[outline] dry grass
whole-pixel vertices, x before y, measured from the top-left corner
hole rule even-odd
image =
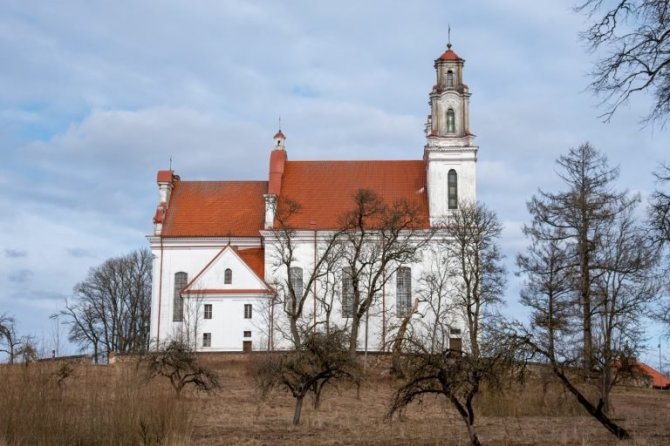
[[[190,416],[185,405],[175,400],[170,390],[156,384],[146,385],[142,374],[134,367],[75,366],[71,375],[58,384],[59,365],[51,363],[39,363],[26,366],[0,366],[0,444],[13,445],[95,445],[142,444],[151,445],[168,444],[173,445],[188,444],[192,428]]]
[[[206,359],[222,376],[223,391],[210,395],[186,393],[180,401],[175,399],[169,385],[156,381],[146,384],[132,363],[106,367],[77,366],[73,377],[67,378],[61,391],[54,381],[55,366],[38,364],[25,369],[21,367],[0,367],[0,445],[64,444],[267,445],[342,445],[355,444],[378,445],[468,445],[464,424],[441,398],[427,398],[405,411],[402,418],[387,422],[383,420],[393,389],[399,384],[388,376],[383,366],[371,368],[357,400],[355,386],[346,385],[325,390],[321,408],[316,412],[306,400],[301,425],[296,427],[291,424],[294,399],[285,393],[273,392],[266,400],[261,399],[248,372],[249,363],[239,357],[223,355]],[[670,392],[625,388],[617,389],[614,395],[615,417],[633,432],[634,439],[629,442],[617,442],[603,427],[581,412],[559,387],[548,383],[546,394],[541,382],[531,382],[528,386],[508,389],[504,394],[484,393],[477,404],[481,414],[476,423],[483,445],[670,445]]]

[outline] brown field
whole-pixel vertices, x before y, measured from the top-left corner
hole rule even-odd
[[[326,389],[320,410],[315,411],[307,400],[303,411],[302,424],[296,427],[291,424],[294,400],[287,393],[275,392],[262,401],[248,372],[249,360],[239,355],[221,355],[204,359],[222,375],[223,390],[209,395],[186,392],[181,400],[176,400],[168,383],[158,381],[145,382],[143,370],[132,363],[103,366],[75,365],[73,374],[58,385],[59,364],[43,363],[0,367],[0,445],[132,444],[199,445],[233,444],[238,445],[342,445],[355,444],[378,445],[468,445],[464,424],[441,398],[428,398],[406,411],[402,418],[387,422],[384,416],[395,382],[376,359],[372,360],[358,400],[356,388],[349,385]],[[600,425],[587,416],[556,386],[548,385],[545,392],[537,379],[520,388],[510,389],[503,395],[483,394],[478,403],[481,415],[476,423],[483,445],[670,445],[670,392],[631,388],[617,388],[614,395],[615,417],[634,434],[631,441],[619,442]]]

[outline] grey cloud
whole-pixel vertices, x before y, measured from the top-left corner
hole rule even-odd
[[[94,251],[88,249],[76,248],[70,248],[66,250],[70,256],[78,258],[92,258],[96,257],[96,255]]]
[[[4,251],[5,257],[10,258],[22,258],[27,257],[28,253],[28,252],[24,250],[10,249],[5,249]]]
[[[9,274],[8,279],[12,282],[18,283],[22,284],[28,282],[34,275],[33,271],[26,269],[21,269],[16,271]]]

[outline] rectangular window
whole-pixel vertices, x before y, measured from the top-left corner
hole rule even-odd
[[[244,307],[244,318],[247,319],[251,319],[252,317],[252,305],[250,304],[245,304]]]
[[[408,267],[400,267],[396,273],[397,284],[396,293],[396,311],[398,317],[405,317],[411,309],[411,269]]]
[[[354,306],[353,281],[351,270],[352,268],[346,267],[342,269],[342,316],[346,318],[353,317]]]
[[[183,322],[183,299],[181,295],[181,291],[186,287],[188,281],[187,278],[188,278],[187,273],[183,272],[177,272],[174,277],[173,312],[173,322]]]
[[[204,307],[204,319],[212,319],[212,304],[205,304]]]
[[[243,333],[245,338],[247,338],[251,337],[251,331],[244,331]]]
[[[211,333],[203,333],[202,344],[203,347],[211,347]]]

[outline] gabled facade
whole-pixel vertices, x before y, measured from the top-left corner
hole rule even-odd
[[[354,194],[361,189],[371,190],[389,204],[400,199],[413,203],[426,231],[439,224],[461,200],[475,201],[475,171],[477,150],[469,124],[469,91],[463,80],[463,61],[449,46],[435,62],[437,81],[430,94],[430,113],[426,126],[426,142],[422,159],[399,161],[378,160],[362,161],[289,161],[285,135],[280,129],[274,137],[267,181],[184,181],[172,171],[159,171],[157,177],[159,197],[154,217],[154,234],[148,237],[154,257],[151,329],[152,339],[159,344],[175,337],[185,337],[201,351],[227,351],[260,350],[288,347],[281,327],[282,307],[277,305],[278,284],[287,282],[287,272],[277,264],[277,205],[284,198],[300,204],[300,210],[291,220],[296,244],[294,274],[301,274],[298,284],[313,269],[320,246],[329,234],[341,227],[341,216],[352,208]],[[366,320],[359,342],[361,349],[385,350],[416,296],[414,291],[422,273],[434,259],[428,248],[420,261],[410,265],[395,265]],[[335,300],[333,323],[343,327],[348,323],[341,301]],[[315,298],[309,300],[306,314],[318,314]],[[454,320],[454,334],[459,333],[460,323]],[[315,282],[312,293],[316,296],[320,291]]]

